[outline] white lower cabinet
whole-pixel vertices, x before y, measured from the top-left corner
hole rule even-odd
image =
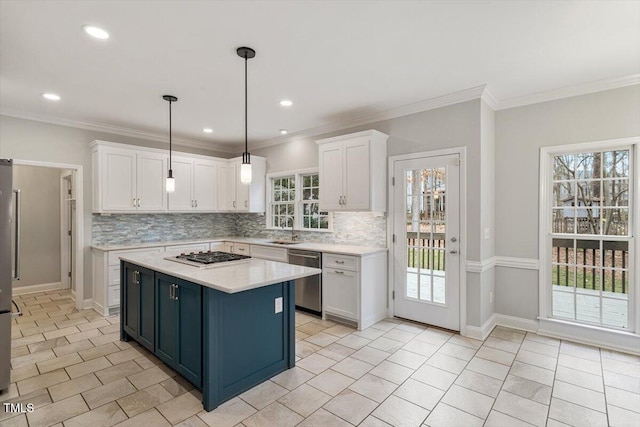
[[[331,269],[326,269],[323,273],[324,303],[324,311],[341,317],[347,320],[358,321],[358,273],[346,270]]]
[[[354,324],[360,331],[387,317],[387,252],[380,252],[375,254],[360,256],[350,256],[327,253],[323,253],[322,283],[323,305],[323,317]]]
[[[93,248],[92,253],[93,287],[93,308],[101,314],[107,316],[120,310],[120,256],[131,253],[164,253],[165,247],[154,247],[149,248],[109,251],[105,251]]]
[[[281,262],[288,263],[288,252],[286,248],[273,247],[257,245],[251,245],[251,256],[255,258],[259,258],[264,259]]]
[[[167,256],[176,256],[184,253],[199,252],[205,252],[209,250],[209,243],[203,243],[199,244],[178,245],[166,246],[165,251]]]

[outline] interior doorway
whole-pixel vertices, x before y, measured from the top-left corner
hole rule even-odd
[[[81,309],[85,306],[83,287],[84,263],[83,196],[83,166],[79,165],[14,159],[14,168],[27,167],[37,169],[45,169],[49,172],[54,172],[56,185],[59,183],[59,189],[53,196],[57,203],[55,209],[57,217],[59,212],[59,222],[48,231],[59,236],[56,251],[60,256],[56,260],[58,273],[56,282],[42,284],[40,290],[38,286],[14,286],[13,293],[16,294],[46,290],[50,288],[63,288],[72,289],[76,302],[76,308]],[[47,210],[47,206],[40,206],[36,205],[30,210],[32,214],[39,209],[46,213],[52,214],[52,209]],[[21,231],[21,238],[26,239],[26,224],[23,220]],[[32,247],[37,247],[38,233],[32,233],[31,240],[37,240]],[[22,244],[22,254],[30,254]],[[22,201],[25,202],[25,194],[21,191]],[[23,216],[27,210],[21,208]],[[68,190],[72,190],[69,198]],[[42,229],[34,231],[42,232]]]

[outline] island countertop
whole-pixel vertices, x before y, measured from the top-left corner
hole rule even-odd
[[[210,267],[196,267],[164,259],[167,255],[163,253],[159,254],[130,253],[120,257],[121,260],[207,287],[226,293],[235,293],[309,276],[320,274],[323,270],[254,258],[244,262],[234,263],[229,265]]]

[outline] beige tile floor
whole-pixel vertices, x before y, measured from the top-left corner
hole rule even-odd
[[[56,291],[17,297],[26,315],[14,321],[12,332],[12,383],[7,394],[0,395],[0,402],[31,403],[36,407],[33,413],[13,414],[0,410],[0,426],[170,426],[321,426],[519,426],[523,425],[558,426],[640,426],[640,357],[497,327],[485,343],[436,329],[389,318],[362,332],[301,313],[296,314],[297,366],[225,403],[212,412],[203,412],[200,393],[149,353],[134,343],[119,342],[119,316],[103,317],[90,310],[77,311],[68,292]]]

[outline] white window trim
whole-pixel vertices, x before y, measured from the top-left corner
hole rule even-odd
[[[311,232],[328,233],[333,232],[333,212],[328,213],[328,229],[315,229],[302,227],[302,190],[301,176],[307,174],[318,174],[319,168],[307,168],[301,169],[270,173],[266,175],[266,201],[267,205],[266,214],[266,229],[271,230],[291,230],[287,228],[276,227],[272,226],[271,204],[273,201],[272,184],[271,183],[272,179],[291,176],[295,176],[295,183],[296,187],[294,225],[294,230],[300,231]]]
[[[637,283],[638,271],[640,264],[640,240],[638,236],[640,229],[640,172],[637,167],[640,161],[639,154],[640,137],[617,139],[540,148],[539,239],[539,309],[540,333],[551,336],[562,337],[569,335],[582,342],[598,344],[627,351],[631,349],[637,350],[640,334],[640,294]],[[552,156],[557,154],[608,150],[614,148],[629,148],[633,159],[630,168],[630,188],[633,204],[629,227],[631,232],[629,243],[634,252],[633,257],[634,266],[629,278],[629,283],[633,285],[629,291],[629,314],[630,318],[629,331],[623,331],[551,318],[551,302],[552,294],[547,279],[551,265],[551,251],[547,246],[547,241],[551,207],[551,198],[549,197],[552,187],[550,175]]]

